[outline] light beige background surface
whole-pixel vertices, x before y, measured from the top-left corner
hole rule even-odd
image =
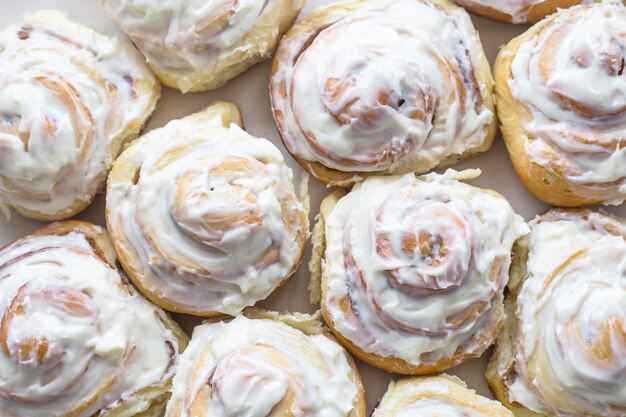
[[[286,151],[280,140],[271,115],[267,84],[270,64],[266,61],[232,81],[224,87],[213,92],[182,95],[177,91],[164,88],[155,112],[145,131],[165,125],[169,121],[197,111],[216,100],[235,101],[242,111],[246,130],[253,135],[266,138],[278,146],[298,178],[302,170]],[[547,206],[538,201],[525,190],[514,174],[502,141],[500,137],[490,151],[456,165],[455,169],[482,168],[482,176],[471,182],[476,185],[494,189],[507,197],[516,211],[528,220],[546,210]],[[91,26],[98,31],[109,35],[120,34],[99,8],[96,0],[0,0],[0,29],[19,21],[23,13],[44,8],[55,8],[70,13],[75,20]],[[308,247],[305,261],[290,282],[260,305],[269,309],[308,312],[316,310],[308,301],[307,283],[309,278],[307,264],[311,252]],[[488,59],[492,64],[500,46],[523,31],[525,27],[492,22],[482,18],[472,17],[480,34]],[[368,410],[368,415],[381,397],[393,375],[359,363],[366,391]],[[470,361],[449,371],[465,380],[469,386],[484,395],[490,396],[484,376],[487,354],[481,358]],[[9,222],[0,215],[0,247],[44,225],[13,213]],[[104,197],[100,194],[93,204],[76,218],[104,225]],[[321,199],[331,191],[311,178],[309,185],[312,206],[311,223],[317,213]],[[194,325],[202,320],[188,316],[176,315],[177,319],[190,335]],[[312,8],[330,0],[309,0],[303,14]],[[626,216],[626,206],[607,208],[611,212]]]

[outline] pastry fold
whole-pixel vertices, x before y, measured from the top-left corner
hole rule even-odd
[[[18,240],[0,250],[0,409],[4,417],[90,417],[96,415],[103,417],[155,416],[162,412],[170,395],[171,381],[178,362],[178,356],[188,342],[188,338],[171,318],[139,295],[116,265],[115,253],[104,229],[85,222],[67,221],[48,226]]]
[[[138,288],[152,301],[166,310],[204,316],[227,314],[233,315],[265,298],[293,274],[301,260],[308,235],[308,202],[294,190],[291,169],[287,166],[279,150],[267,140],[254,137],[242,130],[240,112],[233,103],[218,102],[200,112],[172,122],[143,136],[125,150],[115,163],[108,180],[106,209],[107,225],[122,265]]]

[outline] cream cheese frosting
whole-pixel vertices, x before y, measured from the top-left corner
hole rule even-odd
[[[509,84],[512,96],[526,107],[531,117],[523,123],[528,139],[526,150],[532,161],[554,172],[562,172],[566,179],[575,184],[594,186],[611,193],[612,197],[608,203],[619,204],[626,198],[626,155],[622,141],[626,131],[626,79],[623,75],[624,63],[626,8],[621,2],[607,1],[576,7],[563,11],[544,24],[536,35],[521,43],[512,62]]]
[[[512,417],[512,413],[499,403],[478,395],[473,391],[467,388],[465,383],[456,377],[443,374],[438,376],[424,377],[403,378],[390,384],[380,403],[375,410],[372,417],[472,417]]]
[[[485,61],[478,36],[466,12],[452,5],[444,7],[435,2],[408,0],[346,1],[316,10],[294,26],[281,42],[276,55],[270,85],[274,115],[285,144],[289,151],[301,160],[316,162],[333,169],[346,172],[374,172],[387,171],[397,173],[417,170],[425,172],[452,155],[460,155],[483,144],[494,118],[493,108],[489,108],[484,97],[491,94],[492,81],[480,78],[477,66]]]
[[[0,253],[0,405],[3,415],[19,417],[43,416],[58,417],[71,415],[88,417],[101,410],[112,409],[123,403],[132,404],[137,412],[144,411],[149,404],[137,394],[145,388],[164,384],[173,374],[177,362],[178,342],[170,329],[165,326],[165,314],[135,292],[116,269],[101,259],[86,235],[78,231],[64,235],[28,236],[4,248]]]
[[[163,128],[151,131],[126,150],[117,162],[108,185],[107,200],[107,223],[120,258],[130,275],[153,301],[167,309],[202,315],[224,313],[233,315],[265,298],[291,275],[299,263],[308,234],[308,209],[297,194],[292,183],[292,174],[278,149],[267,140],[253,137],[234,124],[224,127],[218,119],[209,122],[203,118],[206,111],[170,122]]]
[[[623,416],[626,412],[626,387],[623,383],[623,376],[626,372],[626,337],[624,331],[626,316],[626,292],[624,288],[624,277],[626,273],[626,226],[603,214],[589,211],[579,212],[554,211],[538,217],[531,223],[532,230],[526,239],[528,250],[527,275],[517,300],[517,314],[519,322],[519,341],[516,349],[515,364],[516,378],[507,386],[510,401],[515,401],[536,412],[559,416]]]
[[[323,304],[334,327],[340,334],[364,352],[390,358],[398,358],[412,365],[432,364],[452,359],[461,354],[478,356],[491,344],[502,317],[502,293],[507,282],[513,242],[529,231],[522,218],[516,214],[504,198],[493,192],[476,188],[455,179],[476,176],[476,171],[459,173],[450,170],[444,175],[432,174],[417,178],[412,174],[388,177],[372,177],[354,187],[352,191],[340,200],[325,220],[326,247],[323,268]]]
[[[21,23],[9,27],[0,33],[0,206],[6,213],[11,205],[21,211],[34,212],[43,217],[58,219],[75,214],[74,205],[87,205],[103,185],[109,168],[120,149],[123,141],[135,135],[154,107],[159,91],[155,79],[139,53],[120,39],[105,36],[71,21],[65,14],[55,11],[38,11],[25,15]]]
[[[208,323],[195,328],[190,345],[181,357],[181,363],[174,379],[173,394],[166,412],[167,417],[211,416],[216,417],[262,417],[272,415],[273,410],[279,410],[286,415],[306,417],[334,417],[357,416],[355,409],[359,393],[359,383],[343,348],[323,334],[308,335],[283,323],[264,319],[251,319],[244,316],[239,316],[230,322]]]
[[[253,43],[260,42],[258,59],[270,57],[273,48],[269,45],[275,45],[283,29],[281,19],[287,16],[296,16],[303,4],[303,0],[163,0],[156,1],[141,0],[99,0],[100,4],[109,15],[133,40],[145,55],[148,62],[158,74],[166,73],[179,74],[175,85],[185,93],[201,85],[204,76],[213,72],[220,63],[248,50],[254,50]]]

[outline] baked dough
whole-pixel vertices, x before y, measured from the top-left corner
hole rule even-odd
[[[524,222],[500,194],[461,183],[458,179],[476,177],[476,171],[456,172],[451,170],[443,175],[370,177],[346,194],[338,190],[322,201],[321,212],[313,237],[314,248],[311,269],[314,287],[321,285],[321,310],[326,322],[343,345],[357,357],[365,362],[390,372],[417,375],[440,372],[471,358],[480,356],[493,342],[503,320],[503,292],[507,281],[513,243],[528,230]]]
[[[294,189],[291,169],[287,166],[279,150],[267,140],[253,137],[241,129],[241,117],[235,104],[219,102],[202,111],[170,123],[143,136],[123,152],[114,165],[108,181],[106,207],[107,225],[122,265],[138,288],[152,301],[166,310],[204,316],[227,314],[233,315],[263,299],[280,286],[293,274],[300,263],[308,236],[308,202]]]
[[[9,216],[11,206],[25,216],[45,221],[68,218],[83,210],[103,187],[110,167],[125,143],[135,138],[153,110],[159,96],[160,86],[140,55],[133,47],[119,39],[102,35],[69,19],[63,12],[48,10],[27,14],[21,23],[9,27],[0,33],[0,208]]]
[[[519,241],[514,250],[515,254],[505,304],[507,318],[487,370],[487,378],[495,397],[520,417],[620,417],[626,415],[626,388],[623,377],[626,371],[626,290],[624,284],[626,273],[626,220],[605,213],[586,210],[553,209],[530,222],[531,233]]]
[[[624,68],[624,51],[626,47],[626,7],[622,2],[605,1],[591,4],[576,6],[546,18],[512,41],[500,51],[494,67],[499,118],[503,135],[516,173],[527,189],[539,199],[552,205],[572,207],[588,204],[621,204],[626,197],[626,148],[622,145],[626,134],[626,78],[622,75]]]
[[[337,417],[365,417],[365,404],[363,387],[354,361],[343,348],[325,333],[317,316],[301,314],[282,314],[252,310],[228,322],[208,322],[195,328],[189,347],[182,356],[179,369],[174,379],[173,394],[167,408],[166,417],[220,417],[250,415],[258,417],[266,416]]]
[[[434,168],[451,164],[472,154],[489,150],[495,136],[496,122],[492,95],[493,79],[478,36],[467,13],[461,8],[445,0],[350,0],[315,9],[295,24],[281,40],[274,59],[270,77],[270,94],[274,118],[286,148],[307,171],[324,183],[346,186],[374,174],[424,173]]]
[[[139,295],[116,265],[115,253],[104,229],[85,222],[66,221],[43,228],[12,243],[0,250],[0,406],[2,417],[90,417],[96,415],[103,417],[157,416],[162,413],[168,398],[179,355],[187,344],[188,338],[171,318]]]
[[[292,23],[302,8],[305,0],[156,0],[152,1],[138,0],[99,0],[100,4],[110,17],[133,41],[146,57],[147,61],[162,83],[185,93],[211,90],[219,87],[256,64],[270,57],[279,39]]]

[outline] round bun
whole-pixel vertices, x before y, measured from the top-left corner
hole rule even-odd
[[[364,391],[357,368],[348,353],[330,337],[325,334],[318,318],[302,314],[282,314],[254,310],[227,322],[208,322],[195,328],[190,345],[181,357],[181,362],[174,380],[172,397],[167,406],[166,417],[238,415],[270,416],[345,417],[365,417]],[[228,410],[229,414],[221,414],[218,410]]]
[[[163,412],[180,352],[185,348],[188,338],[173,320],[138,294],[116,265],[115,253],[104,229],[85,222],[67,221],[43,228],[0,249],[0,408],[3,416],[20,417],[65,417],[69,416],[84,417],[97,415],[102,417],[155,416]]]
[[[313,236],[314,249],[311,263],[312,287],[321,286],[321,309],[324,319],[341,343],[353,354],[365,362],[390,372],[415,375],[437,373],[482,354],[493,342],[503,320],[503,293],[507,280],[513,242],[528,231],[525,224],[500,194],[458,182],[456,178],[471,178],[475,173],[449,171],[444,175],[371,177],[358,184],[347,194],[337,191],[323,201],[319,220]]]
[[[524,24],[535,23],[547,16],[556,12],[560,9],[564,9],[579,4],[583,0],[481,0],[455,0],[457,4],[463,7],[472,13],[494,20],[507,23]]]
[[[514,250],[515,254],[505,304],[506,320],[487,370],[487,379],[495,397],[514,412],[516,416],[529,417],[616,417],[626,415],[626,388],[622,377],[626,371],[626,292],[623,283],[626,272],[626,220],[599,211],[554,209],[530,221],[531,233],[519,241]]]
[[[306,201],[297,194],[292,183],[292,174],[278,149],[267,140],[253,137],[241,129],[241,118],[237,107],[230,103],[217,103],[200,112],[172,122],[143,136],[125,150],[115,163],[108,180],[106,210],[107,224],[121,263],[137,287],[152,301],[166,310],[203,316],[226,314],[233,315],[263,299],[280,286],[294,273],[301,261],[308,234],[308,207]]]
[[[48,10],[27,14],[21,23],[9,27],[0,33],[0,160],[0,208],[8,214],[11,207],[25,216],[42,221],[58,220],[70,217],[83,210],[103,187],[110,167],[126,142],[135,138],[155,107],[161,88],[139,53],[131,46],[117,38],[107,37],[70,20],[64,13]]]
[[[621,76],[624,66],[621,49],[626,48],[626,7],[620,2],[607,1],[573,7],[551,16],[532,27],[501,50],[495,64],[496,91],[501,128],[515,171],[527,189],[539,199],[550,204],[569,207],[590,204],[620,204],[626,197],[626,149],[620,144],[626,133],[626,78]]]
[[[492,96],[493,78],[480,41],[467,12],[446,0],[350,0],[318,8],[297,22],[281,40],[273,62],[270,78],[270,95],[274,119],[286,148],[305,169],[322,182],[333,185],[347,186],[373,174],[425,173],[434,168],[454,163],[470,155],[489,149],[495,136],[496,122]]]
[[[147,61],[162,83],[185,92],[200,92],[218,88],[256,64],[270,57],[283,33],[289,28],[304,4],[304,0],[212,0],[200,5],[196,0],[161,0],[155,1],[133,0],[98,0],[101,6],[109,16],[133,41],[146,57]]]
[[[390,383],[388,389],[371,417],[396,417],[410,415],[425,417],[438,417],[442,416],[451,417],[514,417],[512,413],[499,403],[479,395],[472,390],[468,389],[465,383],[457,377],[443,374],[438,376],[405,378]]]

